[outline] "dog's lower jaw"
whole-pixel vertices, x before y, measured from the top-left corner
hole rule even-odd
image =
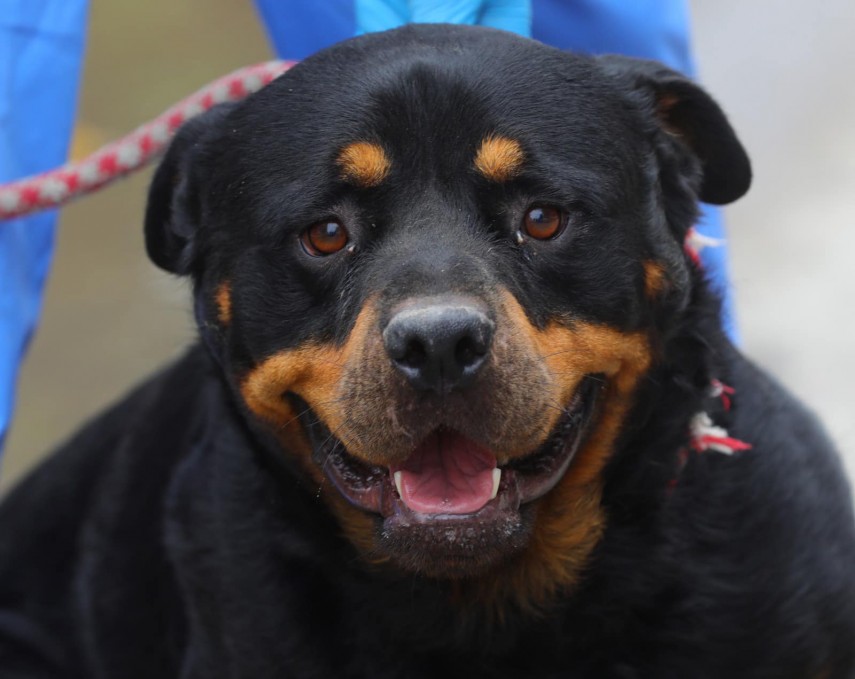
[[[533,507],[530,503],[520,506],[518,493],[506,490],[472,516],[463,518],[455,516],[429,517],[408,512],[400,512],[378,520],[376,541],[379,550],[389,555],[390,561],[403,570],[432,578],[446,580],[458,580],[484,576],[518,554],[526,548],[531,538]]]
[[[600,541],[606,527],[606,517],[601,505],[602,487],[596,482],[580,488],[561,488],[562,484],[544,497],[522,507],[517,520],[506,525],[502,554],[463,550],[455,555],[448,552],[448,535],[441,536],[442,550],[434,559],[424,559],[425,551],[432,547],[423,541],[415,552],[402,549],[403,536],[390,550],[390,543],[384,544],[383,518],[354,508],[336,493],[330,493],[329,504],[343,529],[344,535],[360,554],[362,563],[381,577],[392,570],[397,578],[402,571],[448,583],[449,603],[466,615],[476,615],[480,619],[501,623],[511,611],[527,616],[537,615],[558,597],[571,594],[580,582],[593,550]],[[385,541],[394,541],[396,536],[387,534]],[[568,515],[574,518],[568,527]]]
[[[301,419],[312,443],[314,464],[338,492],[335,507],[343,497],[356,510],[363,510],[373,520],[373,554],[382,554],[401,571],[441,580],[460,580],[490,575],[529,546],[539,500],[559,484],[586,437],[597,407],[604,380],[594,378],[584,381],[551,434],[531,454],[511,459],[491,470],[487,469],[498,462],[489,450],[453,431],[441,428],[416,447],[411,460],[405,463],[416,487],[403,495],[395,467],[372,466],[352,456],[309,408],[298,406],[303,414]],[[470,488],[468,484],[488,481],[491,477],[495,485],[491,496],[488,487]],[[448,499],[438,502],[446,491]],[[432,484],[432,490],[425,490],[426,484]]]
[[[322,487],[323,498],[342,528],[342,533],[360,555],[359,563],[379,577],[399,578],[404,572],[446,583],[450,604],[462,614],[500,623],[513,609],[527,616],[537,614],[558,596],[572,592],[577,585],[592,552],[602,536],[606,522],[600,503],[601,489],[598,482],[576,487],[568,473],[554,489],[542,497],[522,506],[519,512],[505,514],[503,521],[492,523],[490,533],[474,537],[466,534],[466,526],[446,527],[435,521],[428,535],[421,531],[417,542],[406,526],[354,507],[327,481]],[[460,548],[450,551],[449,544]]]

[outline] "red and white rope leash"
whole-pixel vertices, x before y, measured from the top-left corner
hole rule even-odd
[[[751,449],[753,445],[729,436],[728,432],[723,428],[714,424],[713,420],[707,412],[702,411],[696,414],[690,422],[690,430],[691,434],[690,445],[695,452],[702,452],[709,450],[729,455]],[[719,399],[725,412],[730,411],[735,390],[734,388],[712,378],[709,393],[710,398]]]
[[[752,445],[738,439],[731,437],[725,429],[715,424],[708,412],[702,411],[695,414],[690,423],[690,447],[696,452],[703,452],[709,450],[728,455],[752,449]],[[730,411],[732,403],[732,398],[735,393],[734,388],[716,379],[712,379],[709,394],[710,398],[719,399],[725,411]]]
[[[725,428],[715,425],[708,413],[700,412],[693,417],[690,423],[690,446],[696,452],[704,452],[709,450],[727,455],[731,455],[751,449],[753,445],[730,436]]]
[[[678,485],[680,476],[684,468],[688,463],[692,453],[701,454],[709,451],[730,456],[753,449],[752,444],[730,436],[726,429],[715,424],[710,414],[705,411],[700,411],[693,416],[689,425],[689,438],[688,445],[678,450],[676,475],[668,482],[668,490],[673,491]],[[732,398],[735,392],[733,388],[713,378],[708,396],[714,399],[720,399],[724,411],[729,411],[732,404]]]
[[[164,152],[174,134],[183,123],[219,103],[239,100],[262,88],[291,67],[295,63],[275,60],[242,68],[211,83],[170,108],[158,117],[143,125],[124,137],[101,148],[83,160],[6,184],[0,184],[0,220],[9,219],[40,210],[61,206],[80,196],[104,186],[127,174],[139,169]]]

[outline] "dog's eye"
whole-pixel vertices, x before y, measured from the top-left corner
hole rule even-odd
[[[348,234],[346,229],[339,221],[328,219],[313,224],[301,234],[300,239],[303,247],[307,253],[313,256],[324,256],[333,254],[343,249],[348,244]]]
[[[563,229],[566,223],[565,215],[557,208],[546,206],[540,206],[531,208],[527,211],[523,220],[523,229],[524,233],[535,239],[542,240],[547,240],[556,237]]]

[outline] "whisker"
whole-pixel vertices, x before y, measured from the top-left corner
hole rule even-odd
[[[277,426],[277,430],[282,430],[307,413],[313,411],[313,406],[308,406],[304,409],[285,422]],[[341,396],[337,398],[327,401],[318,402],[314,406],[315,408],[324,406],[333,405],[342,401],[347,397]]]
[[[542,359],[553,357],[559,355],[578,351],[578,348],[573,348],[569,349],[564,349],[560,350],[547,354],[541,356]]]

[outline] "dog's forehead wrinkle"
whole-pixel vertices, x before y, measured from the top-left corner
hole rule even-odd
[[[487,114],[467,81],[453,74],[441,72],[420,64],[398,73],[389,83],[372,93],[372,120],[377,124],[410,133],[411,139],[417,135],[411,134],[416,130],[422,131],[421,137],[434,137],[443,132],[458,134],[474,120],[478,120],[478,113]]]

